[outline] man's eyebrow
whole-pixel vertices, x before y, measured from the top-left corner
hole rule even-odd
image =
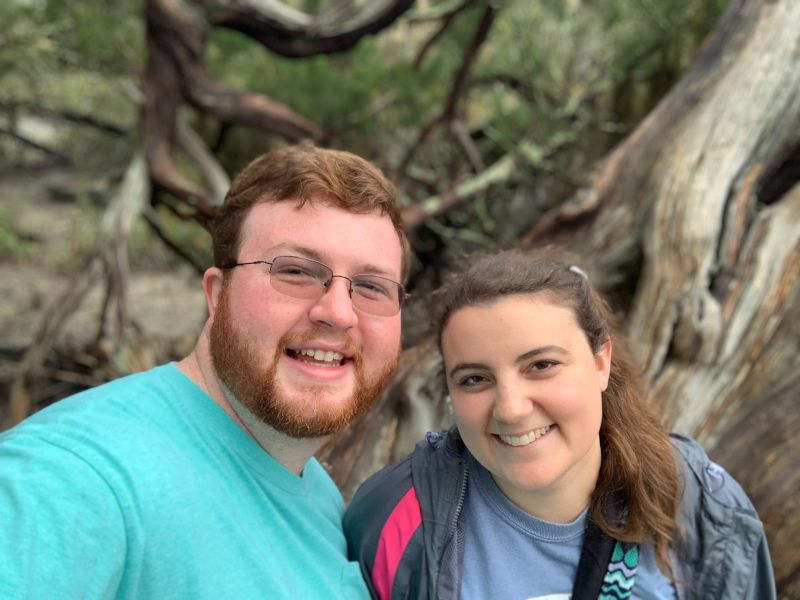
[[[276,256],[282,256],[284,251],[317,261],[323,263],[325,262],[324,257],[316,250],[298,244],[287,242],[285,242],[272,247],[268,250],[270,253],[277,252]]]
[[[288,251],[304,257],[312,259],[316,261],[328,265],[326,259],[319,251],[296,243],[287,242],[276,245],[269,249],[270,252],[279,252]],[[367,263],[363,263],[355,269],[352,275],[373,274],[393,279],[394,275],[390,270]]]
[[[365,275],[371,274],[380,276],[394,280],[397,277],[390,270],[383,268],[370,264],[363,264],[356,269],[358,275],[364,274]]]

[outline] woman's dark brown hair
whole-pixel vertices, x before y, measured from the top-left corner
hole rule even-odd
[[[592,287],[585,273],[564,253],[554,249],[541,249],[530,251],[512,250],[478,256],[468,260],[465,268],[450,279],[437,294],[438,315],[435,322],[440,351],[442,333],[453,313],[464,307],[489,304],[509,295],[535,294],[572,311],[595,354],[608,339],[612,341],[612,357],[608,387],[602,395],[603,414],[600,432],[602,459],[597,484],[591,498],[590,517],[609,537],[626,542],[653,542],[659,568],[671,578],[669,548],[674,544],[677,530],[675,517],[679,484],[674,457],[668,434],[647,402],[645,388],[628,354],[623,337],[615,333],[613,314],[608,305]],[[619,510],[608,510],[612,504]]]

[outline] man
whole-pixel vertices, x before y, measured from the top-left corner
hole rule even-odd
[[[391,184],[371,164],[349,153],[299,146],[271,152],[255,160],[236,178],[213,225],[214,265],[202,278],[209,316],[194,350],[186,359],[112,382],[58,402],[0,436],[0,598],[362,598],[367,594],[357,564],[348,562],[341,522],[343,503],[338,490],[313,456],[330,434],[346,426],[365,411],[393,373],[400,347],[400,313],[408,252]]]

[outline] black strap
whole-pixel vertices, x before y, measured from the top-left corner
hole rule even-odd
[[[589,518],[572,594],[572,600],[597,600],[610,562],[615,543],[613,539],[604,534],[600,528]]]

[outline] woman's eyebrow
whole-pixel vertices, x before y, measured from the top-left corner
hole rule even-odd
[[[559,346],[553,345],[546,345],[548,346],[537,347],[526,352],[517,357],[516,362],[523,362],[531,359],[543,354],[558,354],[564,356],[568,356],[569,352],[565,349]]]
[[[458,370],[473,369],[487,369],[486,365],[479,363],[457,363],[449,372],[449,377],[452,378]]]
[[[553,345],[546,345],[548,346],[537,347],[530,350],[517,357],[516,362],[521,363],[544,354],[557,354],[563,356],[569,356],[569,352],[561,346]],[[487,365],[483,363],[475,363],[464,362],[456,364],[448,373],[448,375],[451,379],[459,370],[472,369],[488,369]]]

